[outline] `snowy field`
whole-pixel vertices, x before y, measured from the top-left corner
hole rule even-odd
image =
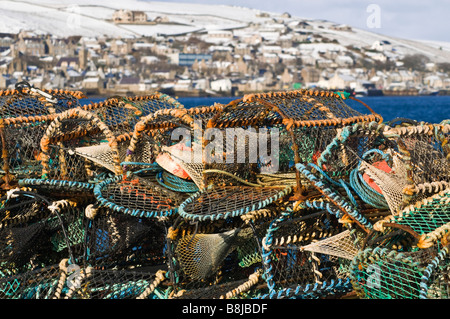
[[[50,0],[38,1],[34,0],[22,1],[16,1],[0,0],[0,9],[2,16],[0,23],[0,32],[16,33],[23,29],[33,30],[37,33],[51,33],[58,36],[82,35],[89,36],[100,36],[104,35],[121,37],[159,34],[177,34],[202,30],[228,29],[244,27],[250,22],[264,21],[264,19],[256,17],[257,10],[227,6],[221,6],[156,2],[148,2],[132,0],[122,1],[113,0],[105,2],[98,0],[91,1],[79,0],[75,1],[59,0]],[[147,25],[141,26],[132,26],[116,25],[109,21],[112,17],[113,12],[118,9],[145,11],[151,20],[159,16],[166,16],[175,24],[162,26]]]

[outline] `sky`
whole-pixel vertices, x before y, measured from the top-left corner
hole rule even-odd
[[[192,3],[233,5],[280,13],[288,12],[293,16],[301,18],[323,19],[338,23],[347,24],[354,27],[385,35],[408,39],[450,42],[450,0],[158,0],[164,2],[179,2]]]

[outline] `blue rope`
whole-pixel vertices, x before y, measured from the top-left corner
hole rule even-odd
[[[95,186],[93,191],[94,195],[99,203],[99,205],[109,208],[117,212],[131,215],[137,217],[141,217],[150,218],[155,217],[170,216],[178,212],[178,208],[174,208],[162,211],[150,211],[138,209],[132,209],[119,205],[118,205],[103,197],[102,190],[110,184],[118,182],[122,180],[123,175],[118,175],[113,178],[103,181],[96,185]]]
[[[324,210],[326,209],[330,214],[335,216],[339,219],[343,216],[343,212],[336,207],[330,202],[325,200],[315,200],[311,201],[307,199],[304,203],[305,206],[309,208],[313,208],[317,209]]]
[[[191,193],[199,191],[198,187],[195,183],[184,180],[176,176],[166,172],[161,171],[157,173],[156,179],[159,184],[171,190],[179,192]]]
[[[209,187],[201,191],[196,193],[187,199],[180,205],[178,209],[178,213],[184,218],[192,220],[197,220],[202,221],[209,220],[213,221],[215,220],[226,219],[230,217],[235,217],[240,216],[249,212],[261,209],[265,207],[275,201],[287,195],[292,191],[292,187],[288,186],[281,190],[280,190],[275,194],[265,199],[251,205],[250,204],[246,206],[241,208],[237,208],[233,210],[222,213],[215,213],[203,215],[198,214],[194,213],[190,213],[186,211],[186,207],[192,203],[198,198],[207,193],[212,189],[213,189],[214,185],[210,185]],[[235,189],[238,190],[238,187]]]
[[[422,299],[429,299],[427,298],[428,286],[428,282],[431,276],[435,270],[438,266],[440,262],[446,258],[448,253],[448,247],[444,247],[438,255],[430,262],[426,268],[425,267],[424,273],[421,278],[419,298]]]
[[[350,190],[351,184],[350,184],[342,179],[340,179],[336,181],[331,178],[321,169],[315,164],[311,163],[308,163],[309,166],[314,168],[324,176],[327,181],[328,181],[337,187],[342,186],[346,192],[350,200],[355,207],[358,207],[356,200]]]
[[[390,154],[385,153],[378,149],[373,149],[366,151],[362,156],[363,159],[359,161],[358,165],[350,174],[350,183],[352,187],[361,199],[366,203],[376,208],[383,209],[389,208],[386,200],[384,196],[376,191],[371,187],[367,184],[359,170],[362,160],[366,159],[369,155],[373,154],[377,154],[381,155],[384,160],[390,160]]]
[[[326,296],[335,295],[338,293],[345,293],[353,290],[353,286],[349,278],[345,279],[346,280],[340,279],[335,280],[331,279],[329,282],[325,281],[321,285],[318,283],[299,285],[294,288],[284,288],[277,291],[273,291],[259,296],[254,299],[282,299],[286,298],[291,299],[317,299],[322,298]]]
[[[307,168],[306,166],[300,163],[296,163],[296,168],[302,174],[310,180],[313,185],[318,188],[322,190],[322,191],[328,198],[336,203],[341,207],[352,217],[360,223],[365,227],[369,229],[369,230],[373,228],[373,225],[358,211],[343,198],[336,191],[332,190],[331,185],[326,185],[321,181],[316,178]]]
[[[331,179],[317,164],[309,163],[308,165],[316,169],[325,179],[331,183],[336,186],[342,186],[345,190],[352,204],[358,207],[357,203],[351,192],[350,188],[357,193],[360,198],[366,203],[376,208],[383,209],[389,208],[385,197],[377,192],[365,182],[362,176],[359,172],[359,168],[362,162],[363,161],[359,161],[358,167],[350,172],[349,183],[341,179],[337,181]],[[362,154],[362,159],[366,159],[370,155],[375,153],[382,155],[383,159],[388,159],[390,158],[389,154],[384,153],[378,149],[372,149]],[[328,148],[329,152],[332,148]]]
[[[28,179],[22,179],[18,181],[19,186],[49,186],[54,187],[65,188],[69,190],[81,190],[92,191],[95,185],[91,183],[82,182],[74,181],[60,180],[56,180],[36,179],[30,178]]]
[[[262,251],[262,259],[264,270],[262,277],[266,282],[269,289],[269,294],[275,294],[275,283],[273,279],[275,277],[272,273],[272,266],[271,261],[272,261],[270,257],[272,253],[272,250],[267,250],[263,247],[270,247],[273,241],[273,233],[280,228],[279,227],[278,224],[286,220],[292,214],[292,210],[288,208],[288,210],[282,213],[281,216],[271,222],[266,232],[266,236],[263,239],[265,245],[262,245],[261,249]]]

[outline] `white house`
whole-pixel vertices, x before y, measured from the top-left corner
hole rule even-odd
[[[140,60],[141,63],[148,64],[154,64],[159,62],[161,60],[158,57],[154,56],[142,56]]]
[[[337,66],[344,67],[351,67],[353,64],[354,63],[353,59],[349,56],[344,55],[340,55],[336,57],[335,62],[339,65]]]
[[[426,76],[423,81],[424,84],[431,88],[438,89],[442,89],[444,83],[443,83],[442,79],[438,75],[432,74],[427,76]]]
[[[148,18],[146,13],[142,11],[136,11],[120,9],[121,10],[117,10],[113,13],[112,20],[116,23],[139,23],[146,22]]]
[[[82,84],[83,89],[88,90],[97,90],[102,88],[103,87],[103,83],[100,78],[100,77],[96,76],[98,77],[88,77],[83,79]]]
[[[350,88],[354,88],[356,87],[357,79],[353,76],[349,74],[343,74],[336,72],[334,76],[328,81],[330,90],[331,89],[339,89]]]
[[[274,53],[264,53],[262,56],[262,61],[269,64],[274,64],[278,63],[280,59],[278,55]]]
[[[374,42],[371,47],[372,50],[381,51],[391,51],[392,49],[392,45],[389,41],[385,40],[378,40]]]
[[[387,60],[387,56],[380,52],[365,52],[365,54],[373,60],[376,60],[382,62],[386,62]]]
[[[176,91],[182,91],[186,92],[192,90],[193,86],[192,80],[188,79],[178,79],[175,84],[173,88]]]
[[[218,92],[230,92],[232,88],[232,84],[231,80],[227,78],[223,78],[223,79],[212,80],[210,83],[210,86],[211,90]]]
[[[228,30],[212,30],[208,31],[207,35],[203,37],[203,40],[209,43],[214,43],[218,44],[223,43],[227,43],[233,40],[233,32],[232,32]]]
[[[260,51],[263,53],[273,53],[278,54],[282,53],[282,50],[281,46],[275,45],[264,45],[260,47]]]
[[[297,60],[297,57],[293,55],[289,54],[279,54],[278,56],[284,64],[295,64]]]

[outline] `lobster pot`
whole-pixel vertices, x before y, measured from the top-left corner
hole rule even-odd
[[[82,143],[77,143],[78,147],[75,148],[75,153],[94,165],[108,170],[116,174],[121,172],[120,164],[125,160],[131,137],[136,125],[142,118],[160,110],[169,109],[179,109],[184,107],[179,103],[165,94],[156,93],[151,95],[128,97],[113,97],[103,102],[85,105],[82,109],[91,113],[93,118],[102,122],[96,128],[102,128],[103,135],[94,136],[92,133],[83,135]],[[133,160],[145,163],[152,163],[146,160],[151,159],[151,149],[148,139],[149,135],[145,135],[142,140],[143,144],[139,148],[137,155]],[[114,145],[110,145],[112,140],[114,140]],[[91,142],[86,143],[87,139]]]
[[[395,142],[390,140],[383,135],[383,131],[387,126],[373,122],[365,122],[363,123],[356,123],[350,126],[343,127],[336,132],[337,134],[328,143],[316,159],[315,164],[326,173],[334,180],[342,179],[346,181],[350,181],[352,172],[359,167],[361,161],[365,160],[370,163],[375,161],[388,160],[386,157],[382,158],[383,153],[389,149],[392,151],[399,152]],[[392,163],[385,164],[392,167]],[[378,150],[369,153],[368,152],[372,150]]]
[[[186,109],[166,109],[158,111],[142,118],[140,122],[136,124],[127,152],[126,163],[125,170],[132,170],[139,169],[139,165],[152,164],[156,163],[169,173],[186,180],[195,182],[199,187],[203,187],[203,183],[202,172],[204,168],[202,142],[205,134],[206,122],[218,112],[223,107],[220,105],[209,106]]]
[[[37,194],[30,192],[24,192],[17,196],[8,200],[2,208],[3,218],[0,231],[2,262],[2,266],[21,272],[37,266],[41,267],[56,263],[63,258],[71,257],[73,259],[83,253],[82,243],[84,238],[83,220],[84,216],[84,208],[77,206],[81,203],[68,200],[61,200],[53,202],[43,200]]]
[[[59,180],[55,180],[36,178],[26,178],[18,181],[19,186],[26,188],[31,189],[35,192],[42,195],[55,200],[60,199],[74,198],[85,199],[93,199],[93,190],[95,184],[91,183],[83,182],[71,181]],[[99,175],[96,177],[100,178],[103,176]],[[110,177],[107,175],[103,177]]]
[[[256,100],[239,99],[231,102],[227,105],[215,116],[208,121],[207,127],[216,133],[213,139],[204,145],[207,154],[212,160],[205,165],[204,177],[206,182],[205,187],[212,184],[229,184],[233,182],[227,175],[221,174],[206,173],[208,169],[225,171],[246,180],[257,183],[258,179],[269,174],[291,174],[295,180],[295,173],[293,168],[295,155],[295,150],[293,137],[283,124],[283,117],[269,105]],[[218,135],[222,139],[224,147],[218,153],[210,154]],[[223,150],[223,156],[213,156],[218,154],[222,155]]]
[[[119,154],[120,162],[125,161],[123,169],[130,170],[134,169],[134,165],[141,165],[150,164],[154,163],[155,155],[159,153],[162,145],[168,145],[166,141],[170,136],[170,128],[178,126],[170,122],[170,117],[163,115],[172,111],[185,112],[184,106],[174,99],[164,94],[159,93],[155,93],[147,96],[125,97],[114,97],[109,99],[102,103],[84,106],[88,110],[92,110],[92,113],[97,117],[109,128],[119,144]],[[121,142],[126,139],[125,145]],[[136,168],[141,169],[142,165]]]
[[[71,108],[75,108],[80,106],[80,101],[78,100],[84,97],[84,96],[81,92],[64,90],[31,89],[30,87],[23,87],[12,90],[0,90],[0,111],[3,118],[14,118],[47,115],[53,113],[59,113]]]
[[[6,157],[2,157],[3,164],[2,167],[4,174],[10,174],[11,179],[18,179],[26,177],[38,177],[42,168],[40,161],[40,150],[39,146],[40,140],[44,134],[46,129],[51,121],[48,116],[41,116],[40,121],[29,119],[4,119],[5,125],[2,129],[3,132],[2,149]]]
[[[3,205],[2,209],[2,226],[0,230],[1,260],[2,268],[5,267],[22,271],[27,270],[32,260],[40,260],[43,264],[47,264],[52,257],[46,251],[51,247],[49,235],[45,232],[46,226],[46,220],[50,214],[46,204],[30,198],[20,196],[10,200]]]
[[[244,178],[255,178],[254,174],[266,172],[286,172],[292,169],[292,156],[292,138],[287,132],[283,125],[281,116],[267,106],[256,101],[247,101],[240,99],[231,102],[227,105],[208,121],[207,128],[211,129],[211,135],[214,134],[215,141],[222,139],[224,157],[211,155],[214,160],[218,159],[220,162],[208,163],[207,168],[218,167],[217,163],[224,163],[228,165],[222,165],[222,169]],[[211,149],[212,144],[208,143],[207,148]],[[212,179],[217,177],[207,176]]]
[[[164,265],[166,261],[165,253],[166,239],[166,228],[164,222],[160,222],[156,219],[140,218],[117,212],[113,210],[103,207],[89,207],[90,217],[88,220],[85,235],[85,253],[83,263],[87,265],[98,267],[124,269],[132,267],[138,267],[160,265]]]
[[[352,290],[348,280],[348,267],[355,248],[348,236],[344,238],[345,245],[333,245],[341,247],[340,253],[327,249],[311,249],[313,243],[319,244],[327,240],[328,247],[336,234],[342,231],[342,225],[338,224],[336,219],[330,216],[324,211],[314,211],[308,210],[301,215],[286,212],[272,222],[262,243],[263,251],[263,264],[265,272],[264,278],[267,283],[268,291],[264,298],[299,298],[303,299],[318,298],[346,293]],[[338,242],[343,239],[339,238],[333,241]]]
[[[7,272],[2,268],[2,275],[0,278],[0,299],[53,299],[57,293],[58,285],[62,273],[58,264],[55,264],[36,269],[32,269],[19,273]]]
[[[173,272],[172,280],[182,287],[200,288],[213,282],[227,282],[236,278],[241,279],[242,275],[249,276],[256,268],[261,267],[261,252],[259,248],[260,242],[268,223],[275,213],[271,210],[282,202],[283,198],[290,193],[291,187],[264,187],[239,185],[241,186],[217,187],[210,187],[192,195],[181,204],[178,211],[181,221],[181,225],[173,228],[178,236],[174,236],[172,240],[173,261],[171,265]],[[187,227],[190,223],[196,226]]]
[[[79,100],[82,96],[81,92],[76,92],[57,90],[32,90],[28,87],[24,87],[19,90],[12,90],[0,91],[0,144],[2,149],[1,168],[4,177],[2,181],[4,189],[12,188],[18,179],[25,177],[39,176],[41,168],[40,163],[41,158],[39,144],[40,140],[44,134],[46,129],[56,114],[60,113],[68,109],[80,106]]]
[[[83,106],[83,109],[92,113],[102,121],[116,136],[133,132],[135,125],[144,117],[157,111],[167,109],[182,109],[184,106],[168,95],[156,92],[152,94],[139,96],[129,96],[125,97],[115,96],[99,103],[91,103]]]
[[[275,134],[278,138],[275,153],[272,149],[272,157],[267,157],[257,165],[257,169],[262,173],[272,169],[271,173],[277,172],[284,173],[293,173],[297,181],[297,194],[306,193],[310,185],[303,185],[301,176],[295,169],[295,164],[312,162],[316,161],[329,141],[333,139],[340,131],[342,127],[355,123],[381,120],[381,117],[368,108],[371,114],[363,114],[349,107],[345,102],[345,94],[339,94],[331,92],[298,90],[298,91],[264,93],[247,95],[242,99],[231,102],[215,117],[210,120],[207,127],[224,128],[252,128],[258,131],[263,129],[276,130]]]
[[[359,297],[365,299],[448,299],[450,291],[448,273],[450,269],[449,267],[448,246],[441,249],[433,248],[411,252],[401,252],[384,248],[368,248],[360,252],[352,261],[350,268],[350,276],[354,289]]]
[[[172,145],[171,133],[173,132],[173,129],[161,129],[156,132],[154,131],[148,131],[142,132],[138,139],[134,145],[135,145],[132,151],[128,151],[131,155],[127,157],[125,168],[126,166],[127,171],[136,171],[147,168],[151,164],[157,164],[155,161],[157,157],[162,151],[163,147]],[[128,149],[130,148],[130,145],[127,145]]]
[[[450,171],[449,158],[450,151],[448,143],[450,128],[450,124],[430,124],[421,122],[417,125],[404,127],[400,127],[392,128],[384,133],[392,139],[396,139],[399,146],[399,151],[408,158],[407,167],[410,172],[412,180],[416,185],[441,181],[449,182]]]
[[[119,170],[119,145],[124,143],[118,143],[110,130],[92,113],[79,109],[75,109],[61,113],[52,121],[41,140],[42,160],[42,176],[44,179],[59,180],[66,180],[80,182],[87,182],[94,179],[96,175],[109,168],[113,167]]]
[[[316,166],[310,164],[308,165],[318,171],[317,176],[331,184],[338,194],[354,206],[361,213],[377,210],[379,216],[390,212],[395,213],[403,202],[403,190],[407,184],[406,166],[395,140],[388,139],[383,133],[389,127],[374,122],[368,123],[359,123],[343,128],[342,132],[328,145],[318,160]],[[328,199],[332,197],[327,194]]]
[[[68,180],[84,182],[94,179],[97,174],[105,170],[111,171],[115,174],[120,174],[122,170],[120,164],[125,159],[128,143],[135,126],[139,121],[141,117],[165,108],[183,108],[178,102],[164,95],[158,94],[129,98],[112,98],[100,103],[92,103],[77,109],[67,111],[58,115],[51,124],[41,140],[41,149],[43,153],[42,174],[45,178],[60,180]]]

